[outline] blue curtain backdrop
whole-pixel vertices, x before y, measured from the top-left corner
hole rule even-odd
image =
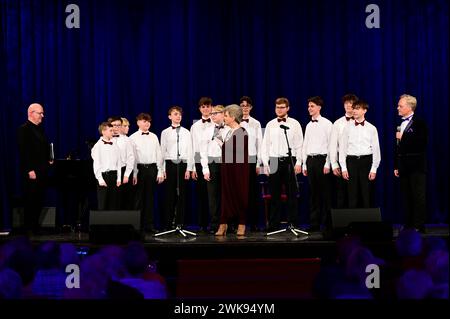
[[[418,97],[418,113],[427,120],[430,130],[429,157],[429,222],[448,222],[448,179],[449,40],[448,1],[401,0],[347,1],[249,0],[115,0],[111,1],[87,0],[60,1],[52,0],[1,0],[0,15],[0,106],[0,197],[4,225],[10,225],[12,207],[21,193],[17,161],[16,128],[25,121],[27,105],[39,101],[46,108],[45,127],[50,140],[55,144],[56,156],[61,158],[76,149],[81,155],[86,148],[85,140],[97,138],[97,125],[108,116],[119,114],[132,120],[131,132],[136,129],[133,118],[140,112],[150,112],[154,119],[152,129],[158,135],[169,123],[166,112],[169,106],[176,104],[184,108],[184,126],[189,127],[198,116],[197,101],[202,96],[211,96],[216,104],[236,103],[241,95],[250,95],[254,101],[253,115],[264,125],[274,117],[274,98],[287,96],[291,103],[290,115],[300,121],[304,130],[308,121],[307,98],[314,95],[322,95],[326,104],[322,114],[333,121],[342,115],[341,96],[351,91],[369,102],[370,108],[366,118],[378,128],[383,159],[376,180],[376,199],[386,220],[401,222],[398,180],[393,177],[393,162],[394,136],[398,119],[396,108],[399,95],[409,93]],[[81,15],[81,29],[67,29],[65,7],[71,3],[78,4]],[[381,29],[366,29],[366,6],[370,3],[378,4],[381,16]],[[303,183],[301,211],[302,221],[307,214],[307,181],[301,176]]]

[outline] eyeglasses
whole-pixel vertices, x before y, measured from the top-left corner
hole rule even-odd
[[[284,106],[276,106],[276,109],[285,109],[288,107]]]
[[[216,115],[219,114],[224,112],[211,112],[211,115]]]

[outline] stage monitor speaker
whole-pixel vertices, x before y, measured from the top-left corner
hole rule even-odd
[[[360,237],[364,241],[388,241],[393,239],[393,230],[391,225],[382,221],[380,208],[368,208],[366,209],[332,209],[331,212],[332,230],[331,237],[338,238],[347,235],[355,235]]]
[[[43,228],[55,228],[56,220],[56,207],[43,207],[42,211],[39,218],[39,226]],[[18,229],[24,227],[24,207],[15,207],[13,209],[12,222],[13,228]]]
[[[139,210],[110,210],[96,211],[90,211],[89,222],[89,239],[91,242],[102,243],[126,243],[132,240],[141,240],[143,235],[140,230],[140,222],[141,214]]]

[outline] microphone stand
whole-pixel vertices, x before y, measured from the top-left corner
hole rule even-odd
[[[193,232],[183,229],[181,225],[177,225],[176,222],[177,217],[178,213],[178,209],[180,194],[180,181],[179,183],[180,175],[180,165],[181,159],[180,161],[179,139],[179,133],[180,127],[176,127],[177,139],[177,155],[176,166],[177,164],[176,172],[177,170],[176,179],[177,183],[176,190],[176,194],[177,194],[174,214],[174,218],[172,221],[172,225],[173,229],[155,234],[154,237],[158,237],[163,235],[170,234],[176,232],[180,234],[184,237],[187,237],[187,234],[194,236],[197,236],[197,234]]]
[[[300,197],[299,196],[299,185],[296,174],[295,173],[295,167],[291,149],[289,142],[289,140],[287,134],[287,129],[289,129],[289,127],[282,125],[279,127],[284,130],[284,133],[288,149],[288,155],[290,160],[289,162],[290,166],[290,170],[292,173],[295,181],[296,189],[296,198]],[[309,235],[309,233],[296,228],[295,227],[294,225],[290,224],[287,227],[279,230],[267,233],[266,236],[270,236],[276,234],[286,232],[290,232],[296,236],[297,238],[300,234]]]

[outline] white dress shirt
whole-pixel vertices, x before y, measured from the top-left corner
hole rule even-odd
[[[178,159],[187,162],[187,171],[195,171],[194,154],[193,156],[192,140],[191,133],[185,128],[180,126],[175,129],[171,126],[162,131],[161,136],[161,147],[163,159],[163,168],[165,172],[165,161],[170,160],[177,161],[177,132],[179,136],[178,144],[179,146],[179,153],[180,155]]]
[[[249,156],[256,156],[257,160],[257,166],[261,166],[262,162],[260,156],[261,147],[262,141],[262,132],[261,125],[259,121],[250,116],[249,115],[248,123],[243,120],[240,124],[241,127],[245,128],[248,134],[248,152]]]
[[[222,154],[222,148],[223,142],[230,128],[222,123],[223,127],[218,131],[218,138],[214,138],[215,128],[219,125],[215,124],[215,125],[207,128],[204,133],[204,139],[201,144],[200,153],[201,158],[202,170],[203,174],[208,174],[210,173],[208,165],[209,161],[209,157],[221,158]]]
[[[400,126],[400,132],[403,134],[404,131],[410,122],[414,114],[414,112],[408,116],[404,117],[402,117],[402,121],[403,120]]]
[[[265,129],[263,140],[261,147],[261,158],[264,166],[269,167],[269,157],[284,157],[288,156],[288,148],[285,136],[284,130],[279,127],[282,124],[288,127],[287,134],[293,157],[296,157],[296,165],[302,165],[302,152],[303,134],[301,126],[299,122],[293,118],[287,117],[286,122],[278,122],[277,118],[269,121]]]
[[[378,135],[376,127],[367,121],[364,121],[364,125],[356,125],[356,121],[346,126],[343,132],[341,141],[340,142],[341,146],[339,156],[339,160],[342,170],[343,171],[347,171],[346,159],[347,155],[358,156],[373,155],[372,164],[370,171],[375,174],[379,166],[381,159]]]
[[[121,167],[126,166],[124,176],[129,177],[135,165],[135,154],[133,142],[128,136],[121,134],[117,137],[112,138],[116,143],[119,149],[120,157],[120,161]]]
[[[190,133],[192,138],[192,142],[193,154],[200,153],[201,149],[201,144],[204,140],[205,138],[204,139],[205,130],[208,128],[214,127],[215,125],[211,118],[209,122],[203,122],[203,119],[201,119],[197,121],[191,126]]]
[[[303,165],[304,163],[303,169],[307,169],[306,165],[307,155],[326,155],[326,161],[323,167],[329,168],[330,164],[329,155],[329,144],[331,136],[331,132],[333,124],[327,119],[319,115],[316,119],[319,122],[314,122],[310,121],[306,126],[305,133],[302,150],[303,154],[302,153]]]
[[[121,165],[120,158],[119,149],[117,145],[114,141],[110,141],[106,143],[101,137],[91,150],[91,156],[93,160],[93,166],[94,174],[99,183],[105,183],[105,182],[102,176],[103,172],[113,171],[117,171],[117,181],[121,181]]]
[[[156,164],[158,171],[157,176],[162,178],[163,174],[163,164],[162,153],[158,138],[153,132],[147,132],[149,133],[138,130],[130,136],[130,140],[132,141],[134,146],[136,159],[135,160],[135,176],[137,176],[138,170],[137,164]]]
[[[338,155],[340,151],[339,149],[340,147],[339,141],[341,140],[342,134],[346,126],[354,123],[354,119],[347,120],[347,116],[343,116],[334,122],[331,135],[329,149],[330,162],[333,170],[339,168],[339,160]]]

